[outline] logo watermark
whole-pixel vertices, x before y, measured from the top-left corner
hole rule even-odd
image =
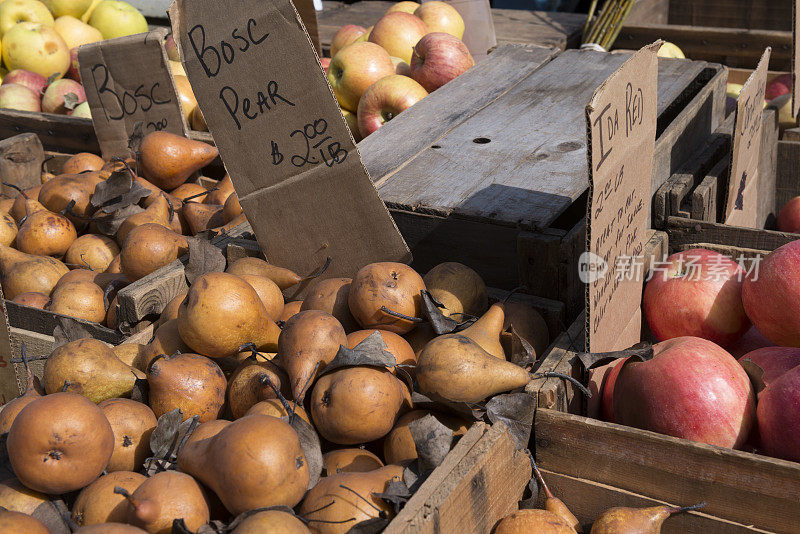
[[[734,259],[723,255],[716,255],[705,258],[699,255],[684,255],[675,262],[662,260],[652,256],[648,259],[644,256],[617,256],[613,270],[614,279],[618,281],[641,281],[648,282],[655,276],[682,278],[689,281],[706,281],[721,282],[731,278],[741,282],[747,279],[754,281],[758,280],[759,266],[762,259],[761,254],[753,256],[740,256]],[[578,261],[579,279],[586,284],[593,283],[606,277],[610,265],[601,257],[588,251],[581,254]],[[735,261],[741,268],[731,275],[729,262],[725,259]],[[645,273],[645,265],[650,265],[649,271]]]
[[[603,258],[589,251],[586,251],[581,254],[579,258],[579,278],[582,282],[587,284],[592,283],[604,278],[608,270],[608,264]]]

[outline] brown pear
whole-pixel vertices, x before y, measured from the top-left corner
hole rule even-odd
[[[415,442],[408,425],[414,421],[432,414],[441,423],[453,431],[454,436],[463,436],[469,428],[469,423],[459,418],[425,410],[414,410],[400,417],[394,427],[385,438],[383,444],[384,459],[387,463],[405,465],[418,458]]]
[[[536,463],[531,459],[535,475],[545,494],[545,509],[557,515],[573,528],[577,533],[581,533],[582,529],[579,521],[559,498],[555,497],[546,483]]]
[[[216,228],[210,229],[211,234],[215,236],[228,232],[240,225],[247,223],[247,218],[243,213],[236,216],[224,225]]]
[[[59,280],[54,289],[56,289],[61,286],[68,283],[93,283],[96,275],[93,271],[85,268],[78,268],[71,270],[62,276]]]
[[[215,228],[225,223],[222,216],[222,206],[205,204],[194,202],[188,202],[183,205],[181,212],[188,224],[191,235],[195,235],[205,230]]]
[[[202,488],[190,475],[176,471],[162,471],[145,480],[132,494],[120,488],[128,501],[126,522],[142,528],[151,534],[171,534],[174,519],[183,519],[186,526],[190,531],[195,532],[211,518],[206,496]]]
[[[504,322],[504,305],[500,303],[496,303],[491,306],[487,312],[471,325],[458,333],[473,340],[485,351],[495,357],[505,360],[506,358],[500,338]]]
[[[144,374],[118,359],[111,347],[98,340],[87,338],[67,343],[55,349],[46,361],[43,376],[43,383],[46,391],[50,394],[60,391],[64,388],[65,381],[69,381],[68,391],[79,393],[95,403],[111,398],[130,395],[136,379],[144,379]]]
[[[389,465],[369,472],[346,472],[321,478],[317,484],[307,494],[300,507],[300,513],[305,517],[313,531],[319,534],[345,534],[355,525],[363,521],[376,518],[380,515],[391,518],[394,514],[390,504],[374,495],[385,492],[392,480],[402,480],[403,467],[395,465]]]
[[[400,415],[411,407],[411,398],[406,385],[385,369],[366,367],[345,367],[324,375],[319,378],[313,388],[310,399],[310,409],[312,418],[319,433],[326,439],[336,444],[349,445],[364,443],[378,439],[389,433]]]
[[[45,210],[46,208],[39,203],[37,199],[40,190],[42,186],[37,186],[20,192],[8,212],[19,226],[21,220],[31,213],[38,210]]]
[[[603,512],[594,522],[590,534],[660,534],[662,523],[672,515],[699,509],[706,504],[701,503],[696,505],[680,508],[663,505],[645,508],[614,507]]]
[[[151,455],[150,444],[150,437],[157,424],[157,420],[152,410],[145,404],[130,399],[120,398],[114,398],[103,401],[97,405],[103,411],[111,425],[115,438],[114,450],[106,468],[106,472],[123,471],[138,471],[142,469],[145,459]]]
[[[277,398],[277,393],[271,387],[275,387],[278,391],[289,389],[286,387],[287,377],[283,370],[270,360],[274,354],[264,355],[259,353],[243,361],[230,377],[227,392],[228,406],[234,419],[242,418],[252,406],[261,401],[272,398]]]
[[[226,200],[223,206],[222,216],[225,223],[231,223],[243,215],[243,211],[239,201],[238,196],[234,191]]]
[[[111,427],[103,413],[96,405],[83,396],[68,392],[60,392],[44,396],[25,407],[17,416],[8,434],[7,443],[10,463],[17,477],[26,487],[48,494],[60,494],[81,489],[97,478],[106,466],[113,450],[114,438]]]
[[[284,297],[279,287],[271,279],[261,276],[243,274],[238,276],[250,284],[258,295],[264,306],[268,316],[274,321],[280,320],[284,306]]]
[[[106,318],[106,308],[104,302],[104,293],[102,289],[92,282],[68,282],[57,286],[53,292],[47,309],[52,312],[97,323],[103,323]]]
[[[304,279],[291,270],[272,265],[262,259],[253,257],[245,257],[237,260],[228,266],[226,272],[234,275],[249,274],[266,277],[276,283],[281,290],[291,287],[301,282]]]
[[[139,359],[134,366],[141,371],[145,371],[150,362],[160,355],[172,355],[179,352],[184,354],[192,351],[183,341],[178,331],[178,322],[176,318],[165,322],[156,328],[153,339],[143,348]]]
[[[297,517],[284,511],[278,510],[267,510],[258,512],[247,517],[245,520],[238,524],[231,534],[311,534],[311,530]],[[195,111],[199,111],[199,106]]]
[[[234,355],[243,344],[253,343],[259,351],[273,352],[277,350],[280,330],[275,322],[268,316],[264,307],[255,290],[243,279],[226,273],[212,272],[198,277],[192,285],[178,313],[178,328],[182,339],[195,351],[213,358],[220,358]]]
[[[122,274],[121,265],[121,259],[118,253],[111,262],[104,272],[108,274]]]
[[[338,320],[327,312],[316,310],[300,311],[287,321],[279,337],[278,348],[281,365],[289,376],[293,397],[298,403],[302,403],[310,385],[328,363],[333,360],[341,346],[347,343],[345,332]]]
[[[147,180],[138,176],[133,177],[137,183],[149,191],[151,193],[146,197],[144,197],[140,203],[142,206],[146,208],[156,200],[157,200],[159,196],[169,194],[165,192],[165,191],[151,183]]]
[[[191,129],[197,131],[208,131],[208,127],[204,117],[201,110],[199,106],[195,106],[191,112],[189,121],[191,126]]]
[[[364,449],[356,448],[340,449],[327,452],[323,456],[323,476],[331,476],[343,472],[369,472],[380,468],[384,466],[383,462],[374,454]]]
[[[376,328],[402,334],[409,332],[415,327],[416,323],[387,312],[395,312],[406,316],[418,318],[422,317],[422,301],[421,292],[425,287],[422,277],[410,267],[404,264],[391,262],[372,263],[360,269],[353,279],[349,290],[348,301],[351,312],[363,329]]]
[[[138,280],[174,261],[188,252],[188,243],[184,237],[161,225],[152,223],[147,223],[136,227],[129,233],[122,247],[120,255],[120,263],[122,272],[132,281]]]
[[[0,482],[0,506],[6,510],[18,512],[30,515],[35,511],[37,507],[48,500],[48,496],[44,494],[30,489],[26,487],[16,478],[12,478]]]
[[[17,225],[13,218],[8,213],[2,213],[0,216],[0,244],[7,246],[11,246],[15,241],[18,231]]]
[[[279,320],[285,322],[289,320],[293,316],[297,314],[300,310],[302,306],[303,301],[301,300],[299,301],[292,301],[285,304]]]
[[[438,336],[429,322],[419,324],[413,331],[401,336],[407,341],[414,351],[417,361],[422,350],[428,342]]]
[[[147,374],[150,391],[149,397],[150,405],[157,418],[176,408],[180,408],[185,420],[197,415],[201,423],[220,417],[225,399],[227,382],[224,375],[218,365],[207,357],[196,354],[188,353],[161,357],[150,362]]]
[[[378,332],[387,348],[385,350],[391,353],[395,358],[396,364],[401,365],[416,366],[417,359],[413,349],[409,343],[401,336],[393,332],[382,330],[358,330],[347,335],[347,347],[352,349],[372,334]]]
[[[50,530],[40,521],[29,515],[18,512],[5,510],[0,510],[0,532],[11,534],[51,534]]]
[[[98,171],[102,169],[106,162],[100,157],[94,154],[85,152],[81,152],[74,155],[67,159],[63,164],[60,171],[63,174],[78,174],[85,171]]]
[[[114,487],[120,487],[132,493],[143,483],[148,479],[138,472],[122,471],[117,471],[102,476],[82,490],[78,496],[72,509],[72,520],[79,526],[83,526],[113,522],[125,522],[127,515],[128,503],[125,497],[114,492]]]
[[[495,528],[494,534],[525,534],[529,533],[546,534],[575,534],[575,530],[565,521],[560,517],[552,512],[546,510],[536,509],[522,509],[502,519]]]
[[[455,262],[447,262],[434,266],[423,278],[426,288],[434,298],[444,305],[442,312],[458,321],[462,321],[472,316],[480,316],[486,312],[488,305],[488,295],[486,286],[480,275],[468,266]]]
[[[96,186],[103,180],[99,172],[91,171],[86,173],[74,175],[60,175],[43,184],[37,199],[44,207],[53,212],[62,212],[70,203],[74,202],[68,215],[73,223],[79,226],[83,225],[82,217],[92,216],[96,208],[91,205],[91,198]]]
[[[197,202],[204,202],[204,201],[208,194],[208,190],[198,183],[187,182],[178,187],[170,192],[170,195],[178,199],[183,202],[190,197]]]
[[[506,353],[510,355],[513,350],[511,328],[519,336],[530,344],[537,359],[542,357],[550,343],[549,330],[546,322],[539,312],[526,304],[519,302],[506,302],[505,307],[505,316],[501,338],[501,342]]]
[[[231,421],[222,419],[215,419],[198,425],[187,440],[186,444],[197,441],[199,441],[213,437],[224,428],[231,423]]]
[[[127,524],[113,522],[115,523],[107,523],[84,526],[79,528],[72,533],[74,534],[148,534],[146,530]]]
[[[115,241],[107,236],[95,234],[87,234],[77,238],[70,246],[65,255],[65,262],[74,265],[83,265],[94,271],[101,272],[105,271],[120,251],[119,247]]]
[[[308,464],[296,432],[288,423],[273,417],[261,415],[252,415],[232,422],[211,438],[187,444],[178,454],[178,464],[181,471],[191,474],[213,490],[220,498],[228,511],[234,514],[257,508],[281,505],[292,507],[299,503],[308,488],[310,478]]]
[[[455,402],[479,402],[493,395],[525,386],[530,380],[530,374],[523,368],[491,355],[480,347],[475,341],[461,334],[447,334],[434,339],[427,344],[420,354],[416,370],[416,377],[421,392],[426,395],[443,398]]]
[[[140,152],[141,173],[145,178],[158,187],[165,190],[172,190],[184,183],[195,172],[212,162],[219,154],[217,148],[203,142],[191,140],[174,134],[162,131],[147,134],[142,142]]]
[[[208,195],[203,199],[203,203],[215,205],[224,205],[229,196],[234,193],[234,188],[230,177],[227,173],[216,185],[216,189],[208,193]]]
[[[38,292],[27,292],[18,295],[12,299],[12,302],[40,309],[44,309],[50,300],[48,296]]]
[[[39,382],[39,380],[33,373],[28,364],[23,351],[23,361],[25,365],[26,377],[26,388],[24,394],[10,401],[0,408],[0,435],[9,431],[15,419],[21,410],[44,394],[44,390]],[[0,506],[3,506],[1,502]]]
[[[26,218],[20,227],[16,239],[17,249],[25,253],[43,256],[63,257],[71,245],[77,239],[77,232],[71,221],[65,216],[47,211],[37,211]]]
[[[179,308],[186,296],[186,292],[181,292],[181,293],[168,302],[162,311],[155,326],[159,326],[167,321],[174,319],[177,319]]]
[[[312,424],[309,416],[303,407],[291,401],[287,401],[289,408],[288,412],[285,405],[277,398],[262,400],[254,405],[245,413],[245,416],[254,415],[268,415],[279,418],[284,417],[289,417],[291,412],[308,423]]]
[[[125,240],[132,230],[138,226],[148,223],[157,224],[170,229],[170,216],[173,215],[170,204],[165,195],[161,195],[144,211],[131,215],[123,221],[118,230],[116,236],[117,243],[124,244]]]
[[[319,310],[327,312],[337,318],[347,332],[351,332],[360,328],[350,311],[348,303],[348,296],[352,278],[331,278],[318,281],[310,288],[303,302],[301,310]]]
[[[23,293],[32,292],[39,292],[49,297],[60,278],[69,271],[68,267],[57,259],[45,256],[38,256],[24,253],[12,248],[0,245],[0,281],[1,282],[5,299],[12,299]]]
[[[16,199],[12,198],[0,198],[0,213],[10,214],[11,207],[12,207]]]

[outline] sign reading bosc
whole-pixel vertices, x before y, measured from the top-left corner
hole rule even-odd
[[[726,224],[753,228],[757,226],[758,169],[762,131],[762,114],[771,49],[768,47],[764,52],[756,69],[744,84],[738,98],[732,141],[729,187],[726,206]]]
[[[245,0],[229,3],[212,0],[175,0],[169,11],[174,37],[199,104],[248,219],[269,261],[304,274],[320,268],[328,256],[334,260],[325,275],[350,277],[363,265],[376,261],[408,261],[411,254],[371,182],[302,23],[290,0]]]
[[[646,240],[647,217],[651,188],[651,174],[654,154],[657,113],[657,52],[661,44],[660,40],[638,51],[629,59],[596,90],[586,110],[588,139],[589,201],[587,208],[587,251],[581,261],[581,278],[586,281],[586,327],[587,351],[602,352],[624,349],[639,341],[642,316],[638,315],[644,274],[636,271],[642,264],[643,245]],[[629,324],[638,316],[638,325]]]
[[[170,70],[163,42],[168,32],[162,28],[151,32],[118,38],[82,46],[79,50],[79,61],[82,79],[91,111],[94,128],[104,157],[120,156],[125,157],[130,156],[129,139],[135,130],[137,123],[141,123],[142,133],[146,134],[155,131],[166,131],[185,136],[187,128]]]

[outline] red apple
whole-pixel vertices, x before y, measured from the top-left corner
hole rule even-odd
[[[663,270],[656,272],[645,288],[643,300],[644,313],[651,330],[659,341],[684,336],[701,337],[722,345],[732,344],[744,335],[751,326],[741,301],[741,292],[745,271],[739,264],[719,253],[703,249],[693,249],[668,256]]]
[[[781,95],[791,93],[793,84],[792,75],[790,74],[784,74],[777,77],[766,85],[765,100],[769,101]]]
[[[765,384],[768,385],[787,372],[800,364],[800,348],[792,347],[767,347],[752,351],[739,358],[739,362],[748,359],[760,367],[764,372],[762,378]]]
[[[785,232],[796,233],[800,232],[800,196],[798,196],[793,198],[782,207],[777,218],[777,230]]]
[[[41,100],[39,96],[26,86],[18,84],[4,83],[0,87],[0,108],[4,108],[25,111],[33,111],[37,112],[41,111]]]
[[[40,74],[30,71],[22,69],[17,69],[11,71],[2,78],[2,85],[11,84],[17,84],[22,85],[28,88],[36,94],[41,96],[44,92],[45,86],[48,84],[46,78]]]
[[[351,111],[357,111],[359,99],[365,90],[376,81],[383,77],[394,73],[394,66],[388,53],[380,46],[370,42],[359,42],[347,46],[338,52],[331,60],[327,75],[328,80],[341,107]]]
[[[80,83],[81,81],[81,77],[78,59],[78,48],[73,48],[70,52],[71,62],[69,70],[67,72],[66,77],[67,77]]]
[[[392,56],[397,57],[408,63],[411,59],[414,47],[428,31],[423,21],[414,15],[399,11],[385,14],[374,26],[369,37],[369,41],[380,45]]]
[[[370,86],[364,93],[359,103],[357,115],[358,119],[358,127],[362,136],[366,137],[406,109],[410,107],[423,98],[428,94],[423,87],[409,77],[394,74],[382,78]]]
[[[764,336],[777,345],[783,346],[800,347],[800,240],[796,240],[780,247],[766,256],[746,279],[742,287],[742,300],[746,313],[755,326]]]
[[[171,32],[165,39],[164,43],[164,47],[167,54],[169,60],[179,62],[180,60],[180,54],[177,45]]]
[[[758,429],[761,448],[767,455],[794,461],[800,461],[800,366],[796,366],[768,385],[759,396],[757,412]]]
[[[430,32],[442,32],[450,34],[462,40],[465,29],[465,24],[463,19],[457,10],[451,4],[437,0],[421,3],[420,7],[415,10],[414,14],[422,20],[426,25]]]
[[[52,82],[47,88],[42,99],[42,111],[47,113],[66,114],[73,109],[79,104],[86,101],[86,96],[83,88],[81,84],[73,80],[65,78]]]
[[[735,359],[723,349],[710,341],[695,337],[679,337],[654,345],[654,357],[645,362],[630,360],[621,368],[613,392],[614,418],[620,424],[699,442],[726,447],[738,448],[744,444],[754,423],[755,411],[755,395],[748,375]]]
[[[323,69],[326,75],[327,75],[328,70],[331,60],[331,58],[326,58],[322,57],[324,58],[320,58],[320,62]]]
[[[346,46],[355,42],[358,38],[367,33],[367,29],[361,26],[357,25],[348,24],[339,29],[331,41],[330,53],[332,58],[340,50]]]
[[[602,419],[609,422],[615,422],[613,404],[613,395],[615,384],[623,365],[628,358],[622,358],[614,361],[616,362],[606,376],[602,386],[601,415]]]
[[[738,359],[749,352],[766,347],[773,347],[775,345],[761,334],[755,327],[751,327],[739,340],[732,344],[723,346],[731,355]]]
[[[416,44],[410,64],[412,78],[422,85],[428,92],[432,92],[466,71],[474,65],[474,61],[466,46],[463,42],[448,33],[437,32],[427,34]]]

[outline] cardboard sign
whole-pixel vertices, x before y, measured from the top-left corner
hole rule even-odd
[[[654,154],[657,113],[657,52],[661,44],[660,40],[638,51],[596,90],[586,110],[588,139],[589,197],[587,208],[587,251],[580,260],[581,278],[586,284],[586,327],[587,351],[602,352],[624,349],[639,341],[641,322],[639,311],[644,273],[640,272],[644,262],[642,255],[646,237],[647,217],[651,188],[651,174]]]
[[[0,306],[2,306],[2,314],[0,314],[0,356],[0,406],[18,397],[21,389],[18,382],[14,366],[11,362],[12,352],[9,324],[4,297],[0,288]]]
[[[755,228],[757,224],[758,167],[760,155],[762,120],[762,112],[765,93],[768,67],[771,50],[768,46],[763,54],[756,69],[744,84],[738,98],[732,141],[729,188],[727,197],[725,224]]]
[[[409,261],[410,253],[368,175],[300,19],[290,0],[222,2],[214,0],[175,0],[169,11],[174,35],[198,101],[246,215],[268,260],[306,275],[321,267],[329,256],[333,261],[325,275],[351,277],[363,265],[376,261]]]
[[[315,50],[318,56],[322,58],[322,52],[319,34],[316,8],[313,0],[293,0],[294,5],[299,14],[307,32],[313,44]]]
[[[108,159],[113,156],[130,157],[129,140],[137,124],[141,122],[142,134],[164,130],[180,135],[186,135],[187,127],[169,67],[163,42],[168,32],[165,27],[151,32],[113,39],[82,46],[79,50],[79,61],[82,79],[91,111],[93,123],[103,156]]]
[[[800,109],[800,85],[798,82],[798,77],[800,74],[800,53],[798,39],[800,32],[799,23],[800,25],[800,17],[798,12],[800,9],[800,0],[793,0],[793,40],[792,63],[792,77],[793,81],[792,90],[792,116],[796,118]]]
[[[488,0],[444,0],[457,10],[465,22],[465,32],[462,39],[476,62],[486,57],[487,51],[497,45],[490,4]]]

